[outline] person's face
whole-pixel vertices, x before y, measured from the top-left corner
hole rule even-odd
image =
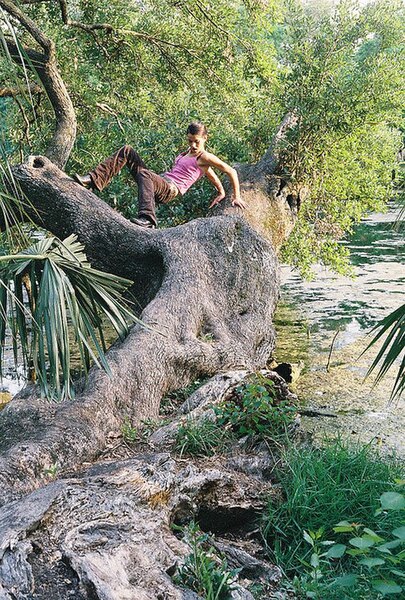
[[[207,138],[205,135],[193,134],[187,134],[187,138],[189,146],[190,152],[190,154],[197,154],[201,152],[205,149],[205,145]]]

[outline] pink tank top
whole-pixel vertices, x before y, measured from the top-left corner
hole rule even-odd
[[[163,176],[171,180],[177,187],[182,195],[199,179],[205,174],[198,165],[197,160],[199,156],[192,156],[180,154],[180,155],[176,157],[175,162],[171,170],[163,173]]]

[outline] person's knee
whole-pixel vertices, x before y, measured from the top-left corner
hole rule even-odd
[[[151,173],[148,169],[142,168],[140,168],[137,176],[143,179],[151,179]]]
[[[129,156],[130,154],[134,152],[134,150],[131,145],[126,144],[120,148],[120,152],[124,154],[125,156]]]

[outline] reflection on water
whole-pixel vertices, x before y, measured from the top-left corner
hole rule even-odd
[[[405,251],[404,244],[405,222],[397,223],[398,209],[393,208],[384,214],[373,214],[359,225],[347,244],[351,251],[351,258],[355,273],[355,278],[337,276],[321,266],[316,268],[316,280],[306,283],[288,267],[282,266],[282,290],[281,301],[275,317],[275,322],[278,338],[276,357],[278,361],[296,362],[303,361],[305,365],[304,373],[297,384],[297,390],[302,400],[313,405],[330,407],[337,411],[345,411],[346,416],[328,423],[307,423],[308,427],[321,432],[333,430],[352,432],[367,442],[373,438],[383,440],[388,449],[405,450],[403,446],[405,438],[405,423],[398,403],[392,407],[387,404],[393,381],[393,373],[380,385],[373,389],[370,382],[364,383],[363,379],[375,351],[359,359],[360,352],[366,345],[365,336],[378,321],[405,302]],[[329,372],[325,369],[333,343]],[[356,423],[360,411],[362,424]]]
[[[310,282],[303,281],[297,273],[287,266],[282,266],[282,295],[279,309],[276,314],[275,322],[281,338],[284,327],[302,328],[311,338],[311,347],[318,352],[326,351],[336,330],[340,330],[335,347],[342,347],[356,340],[391,311],[404,303],[405,275],[405,248],[404,244],[405,222],[397,223],[398,210],[392,209],[385,214],[376,214],[361,223],[347,244],[351,252],[351,261],[354,266],[355,278],[337,276],[322,266],[315,267],[316,279]]]

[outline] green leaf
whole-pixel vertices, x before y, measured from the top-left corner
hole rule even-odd
[[[344,533],[348,532],[351,533],[354,531],[354,527],[353,527],[349,525],[343,525],[339,526],[340,525],[333,527],[333,531],[336,533]]]
[[[372,530],[367,528],[363,528],[365,529],[363,530],[365,535],[361,536],[365,538],[365,539],[369,539],[372,540],[376,542],[383,542],[384,540],[384,538],[383,538],[377,534]]]
[[[405,572],[394,569],[391,569],[391,573],[403,578],[405,578]]]
[[[336,544],[333,546],[331,546],[325,556],[328,558],[340,558],[345,554],[347,546],[343,544]]]
[[[390,550],[396,548],[401,545],[401,540],[397,539],[399,540],[394,540],[386,543],[379,546],[375,546],[377,547],[375,548],[381,552],[385,552],[390,553]]]
[[[358,564],[364,565],[370,568],[384,564],[385,564],[385,560],[380,558],[375,558],[369,557],[371,558],[364,558],[358,562],[360,563]]]
[[[379,592],[384,596],[388,595],[401,593],[403,588],[395,582],[391,580],[383,581],[385,580],[374,580],[370,582],[374,589]]]
[[[317,553],[312,553],[310,561],[311,566],[315,568],[319,567],[320,561],[319,562],[319,557]]]
[[[395,511],[405,509],[405,496],[397,492],[384,492],[380,497],[381,506],[383,510],[393,510]]]
[[[346,550],[346,554],[352,556],[358,556],[367,554],[369,551],[368,549],[364,549],[352,548],[353,549],[348,549]]]
[[[308,533],[307,531],[304,531],[303,534],[304,539],[312,546],[314,546],[314,541]]]
[[[373,540],[369,539],[365,539],[364,535],[363,537],[356,537],[349,540],[349,543],[353,546],[357,548],[362,550],[365,549],[372,547],[375,543]]]
[[[396,537],[398,537],[401,541],[405,541],[405,526],[400,526],[402,527],[397,528],[392,531],[392,534]]]
[[[340,587],[353,587],[356,583],[358,579],[358,575],[354,574],[346,574],[335,579],[333,583],[337,586]]]
[[[363,353],[378,341],[382,335],[389,331],[380,349],[367,374],[367,376],[375,369],[381,360],[381,365],[376,378],[376,383],[378,383],[397,360],[404,349],[405,331],[404,325],[405,321],[405,303],[396,310],[392,312],[375,326],[374,330],[379,329],[379,331],[371,341]],[[399,367],[393,389],[391,393],[391,398],[401,394],[405,387],[405,356],[401,362]]]

